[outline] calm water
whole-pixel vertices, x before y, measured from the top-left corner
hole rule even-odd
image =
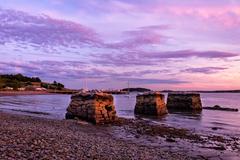
[[[141,117],[147,119],[145,120],[150,120],[156,123],[165,124],[176,127],[182,127],[207,133],[214,133],[221,134],[236,135],[240,136],[240,112],[228,112],[218,111],[204,110],[200,113],[170,113],[167,115],[159,118],[153,117]],[[28,114],[36,116],[41,116],[58,119],[63,119],[68,105],[70,102],[70,95],[33,95],[31,96],[12,96],[0,97],[0,109],[9,112],[15,112],[21,114]],[[203,93],[201,94],[203,106],[212,106],[217,104],[223,106],[235,108],[240,108],[240,93]],[[136,94],[131,94],[129,98],[125,95],[114,95],[116,108],[119,117],[135,118],[133,111],[136,99]],[[48,115],[42,115],[27,113],[23,111],[27,111],[42,112],[50,114]],[[212,130],[212,127],[216,127],[220,129],[216,130]],[[15,110],[21,110],[24,112],[17,111]]]

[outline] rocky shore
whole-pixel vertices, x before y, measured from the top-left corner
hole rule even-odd
[[[120,118],[119,121],[111,125],[95,125],[77,120],[54,120],[11,114],[0,112],[0,159],[125,159],[210,159],[233,159],[239,156],[239,139],[235,137],[230,139],[216,136],[205,136],[196,134],[184,129],[179,129],[161,125],[155,125],[141,119],[126,119]]]

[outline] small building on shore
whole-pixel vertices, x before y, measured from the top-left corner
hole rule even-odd
[[[41,88],[41,82],[31,82],[31,86],[37,88]]]
[[[25,87],[21,87],[21,88],[16,89],[19,91],[25,91],[27,89]]]
[[[11,91],[15,90],[11,87],[6,87],[2,89],[5,91]]]
[[[35,91],[47,91],[47,89],[42,87],[39,87],[35,88]]]

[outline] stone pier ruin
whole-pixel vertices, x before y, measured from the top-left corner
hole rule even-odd
[[[202,106],[200,94],[198,93],[170,93],[168,94],[167,103],[167,108],[171,110],[202,110]]]
[[[66,118],[66,119],[70,119],[79,118],[79,119],[95,123],[96,124],[101,124],[114,122],[117,118],[115,108],[113,101],[113,96],[109,94],[103,93],[96,93],[87,92],[83,93],[80,93],[76,94],[71,97],[71,102],[67,109]]]
[[[160,92],[148,92],[146,93],[137,95],[136,105],[134,110],[135,114],[148,115],[153,115],[158,116],[163,115],[168,113],[164,100],[164,95],[159,93]]]

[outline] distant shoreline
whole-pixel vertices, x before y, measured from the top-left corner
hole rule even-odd
[[[71,90],[47,90],[45,91],[0,91],[0,96],[9,96],[24,95],[45,95],[60,94],[72,94],[77,93],[77,91]]]
[[[165,93],[182,92],[190,92],[193,93],[191,92],[198,93],[240,93],[240,90],[224,90],[210,91],[174,91],[162,90],[164,91],[159,91]]]
[[[10,96],[27,95],[45,95],[62,94],[73,94],[77,92],[75,91],[76,92],[72,91],[0,91],[0,96]],[[182,92],[186,92],[203,93],[240,93],[240,90],[235,90],[237,91],[161,91],[159,92],[165,93]],[[125,93],[108,92],[106,93],[115,94],[127,94]]]

